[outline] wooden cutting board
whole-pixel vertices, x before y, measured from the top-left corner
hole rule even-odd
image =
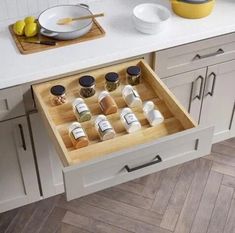
[[[19,36],[14,33],[13,29],[13,25],[9,25],[9,29],[18,49],[19,49],[20,53],[23,54],[30,54],[40,52],[47,50],[65,46],[73,44],[81,43],[82,42],[96,39],[105,36],[105,32],[104,30],[98,22],[94,19],[93,22],[93,26],[89,32],[83,36],[73,40],[63,41],[61,41],[46,37],[42,35],[38,35],[37,37],[32,37],[39,40],[53,40],[57,42],[57,45],[53,46],[43,45],[40,44],[26,43],[21,40],[27,37],[24,36]]]

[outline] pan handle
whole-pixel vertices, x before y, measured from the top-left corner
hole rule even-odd
[[[50,37],[54,37],[58,35],[58,33],[54,32],[52,32],[43,28],[41,28],[40,33],[45,36]]]
[[[81,7],[88,8],[89,10],[89,5],[83,3],[79,3],[81,4],[78,4],[78,6],[83,6]]]

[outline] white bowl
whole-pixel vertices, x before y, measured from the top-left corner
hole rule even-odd
[[[169,10],[167,8],[157,4],[147,3],[145,4],[141,4],[136,6],[133,10],[133,22],[135,26],[136,29],[141,32],[149,34],[155,34],[163,30],[167,27],[171,14]]]

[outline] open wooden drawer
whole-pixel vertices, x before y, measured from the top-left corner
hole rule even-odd
[[[63,174],[66,193],[68,200],[83,196],[87,194],[137,178],[160,170],[181,163],[203,156],[210,152],[213,129],[212,127],[202,129],[197,126],[188,114],[170,91],[143,60],[135,60],[129,62],[91,71],[85,73],[96,77],[96,95],[85,100],[94,117],[102,113],[97,101],[97,96],[104,88],[104,75],[111,71],[119,73],[121,80],[121,84],[117,91],[111,92],[119,108],[119,112],[108,116],[107,117],[114,128],[117,134],[115,138],[110,140],[101,142],[94,127],[94,120],[82,123],[90,142],[89,146],[79,149],[73,147],[69,137],[67,128],[70,123],[76,120],[72,110],[72,101],[79,96],[78,87],[78,79],[83,73],[39,84],[33,85],[34,94],[37,107],[44,121],[47,130],[51,138],[64,165]],[[121,95],[121,91],[126,82],[126,77],[125,72],[127,67],[133,65],[137,65],[141,67],[142,75],[142,81],[136,88],[140,96],[143,101],[152,100],[165,118],[164,122],[155,127],[151,127],[146,120],[142,111],[137,109],[132,109],[135,113],[140,121],[142,126],[141,130],[132,134],[128,134],[121,123],[119,115],[120,109],[127,107]],[[50,87],[57,84],[66,86],[66,91],[68,103],[58,106],[51,106],[49,98]]]

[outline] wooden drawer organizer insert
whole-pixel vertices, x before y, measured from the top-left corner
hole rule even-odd
[[[65,166],[76,164],[98,157],[102,156],[132,147],[141,144],[172,134],[195,127],[196,125],[189,115],[147,64],[142,59],[133,61],[100,69],[63,78],[39,84],[33,85],[37,107],[42,114],[48,130],[53,140],[59,154]],[[141,67],[142,73],[142,77],[141,84],[135,86],[143,101],[152,100],[165,118],[164,122],[154,127],[150,126],[142,111],[137,109],[131,108],[137,116],[142,126],[141,130],[132,134],[128,134],[121,122],[119,117],[120,110],[126,106],[121,94],[121,91],[126,83],[126,68],[132,65],[137,65]],[[92,120],[81,124],[88,136],[90,142],[89,146],[79,149],[73,147],[69,137],[67,128],[69,124],[76,120],[71,104],[75,98],[79,97],[78,86],[78,78],[86,74],[93,75],[96,79],[96,94],[92,97],[84,99],[90,109],[93,116]],[[94,126],[94,118],[98,115],[102,113],[97,100],[98,95],[104,88],[104,75],[111,71],[119,73],[121,82],[120,87],[115,91],[110,93],[115,100],[119,108],[118,113],[106,116],[114,128],[117,134],[115,138],[110,140],[101,142]],[[49,98],[51,86],[58,84],[66,86],[66,91],[68,103],[58,106],[51,106]]]

